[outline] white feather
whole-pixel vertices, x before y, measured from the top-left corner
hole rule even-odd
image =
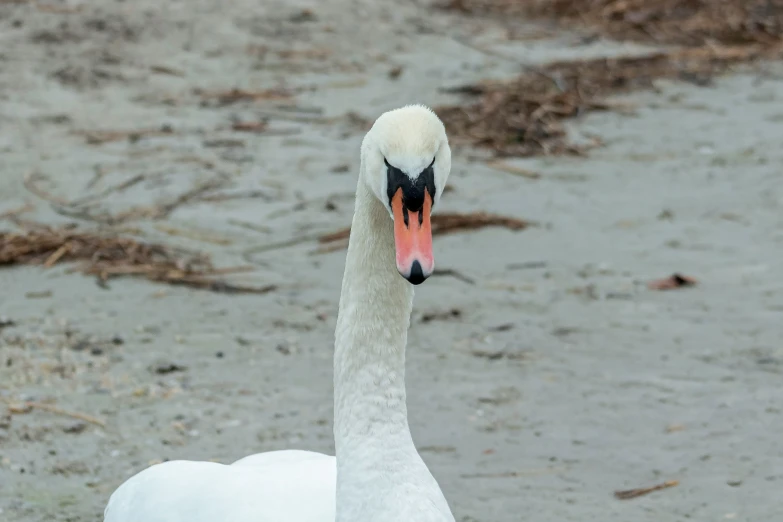
[[[335,458],[314,452],[298,451],[279,451],[259,454],[247,457],[231,465],[207,462],[173,461],[155,465],[137,474],[120,486],[112,496],[105,511],[105,522],[195,522],[206,521],[263,522],[267,521],[334,522],[335,502]]]

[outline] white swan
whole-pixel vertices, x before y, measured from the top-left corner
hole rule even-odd
[[[206,462],[174,461],[152,466],[129,479],[112,495],[105,511],[105,522],[453,522],[454,518],[440,488],[416,450],[408,426],[404,378],[405,350],[413,298],[413,286],[428,278],[434,267],[429,213],[443,191],[451,166],[451,154],[443,124],[431,110],[421,106],[408,106],[382,114],[362,141],[361,166],[335,335],[334,374],[334,429],[336,457],[300,450],[276,451],[249,456],[230,465]]]

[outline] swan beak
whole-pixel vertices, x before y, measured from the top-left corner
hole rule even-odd
[[[428,191],[424,189],[424,199],[423,206],[417,211],[412,211],[404,205],[403,191],[400,187],[392,199],[391,203],[394,219],[394,231],[396,251],[396,262],[399,273],[412,284],[417,285],[421,283],[431,275],[434,269],[434,259],[432,247],[432,237],[430,216],[432,205],[432,200]]]

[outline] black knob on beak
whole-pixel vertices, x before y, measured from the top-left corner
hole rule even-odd
[[[414,285],[418,285],[422,283],[429,277],[424,274],[422,267],[419,261],[415,260],[412,264],[410,274],[405,277],[410,283]]]

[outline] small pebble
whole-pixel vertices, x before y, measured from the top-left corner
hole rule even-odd
[[[162,361],[151,365],[149,369],[154,373],[161,375],[185,371],[187,367],[174,362],[168,361]]]
[[[84,432],[88,425],[84,422],[79,421],[67,425],[63,427],[63,432],[71,434],[78,434]]]
[[[81,351],[89,347],[89,341],[85,339],[83,339],[78,341],[71,346],[71,349],[75,351]]]
[[[9,318],[4,316],[0,316],[0,329],[3,328],[7,327],[14,326],[16,325],[15,321]]]
[[[291,16],[289,20],[294,23],[300,23],[313,22],[317,20],[316,14],[310,9],[305,8],[298,13]]]

